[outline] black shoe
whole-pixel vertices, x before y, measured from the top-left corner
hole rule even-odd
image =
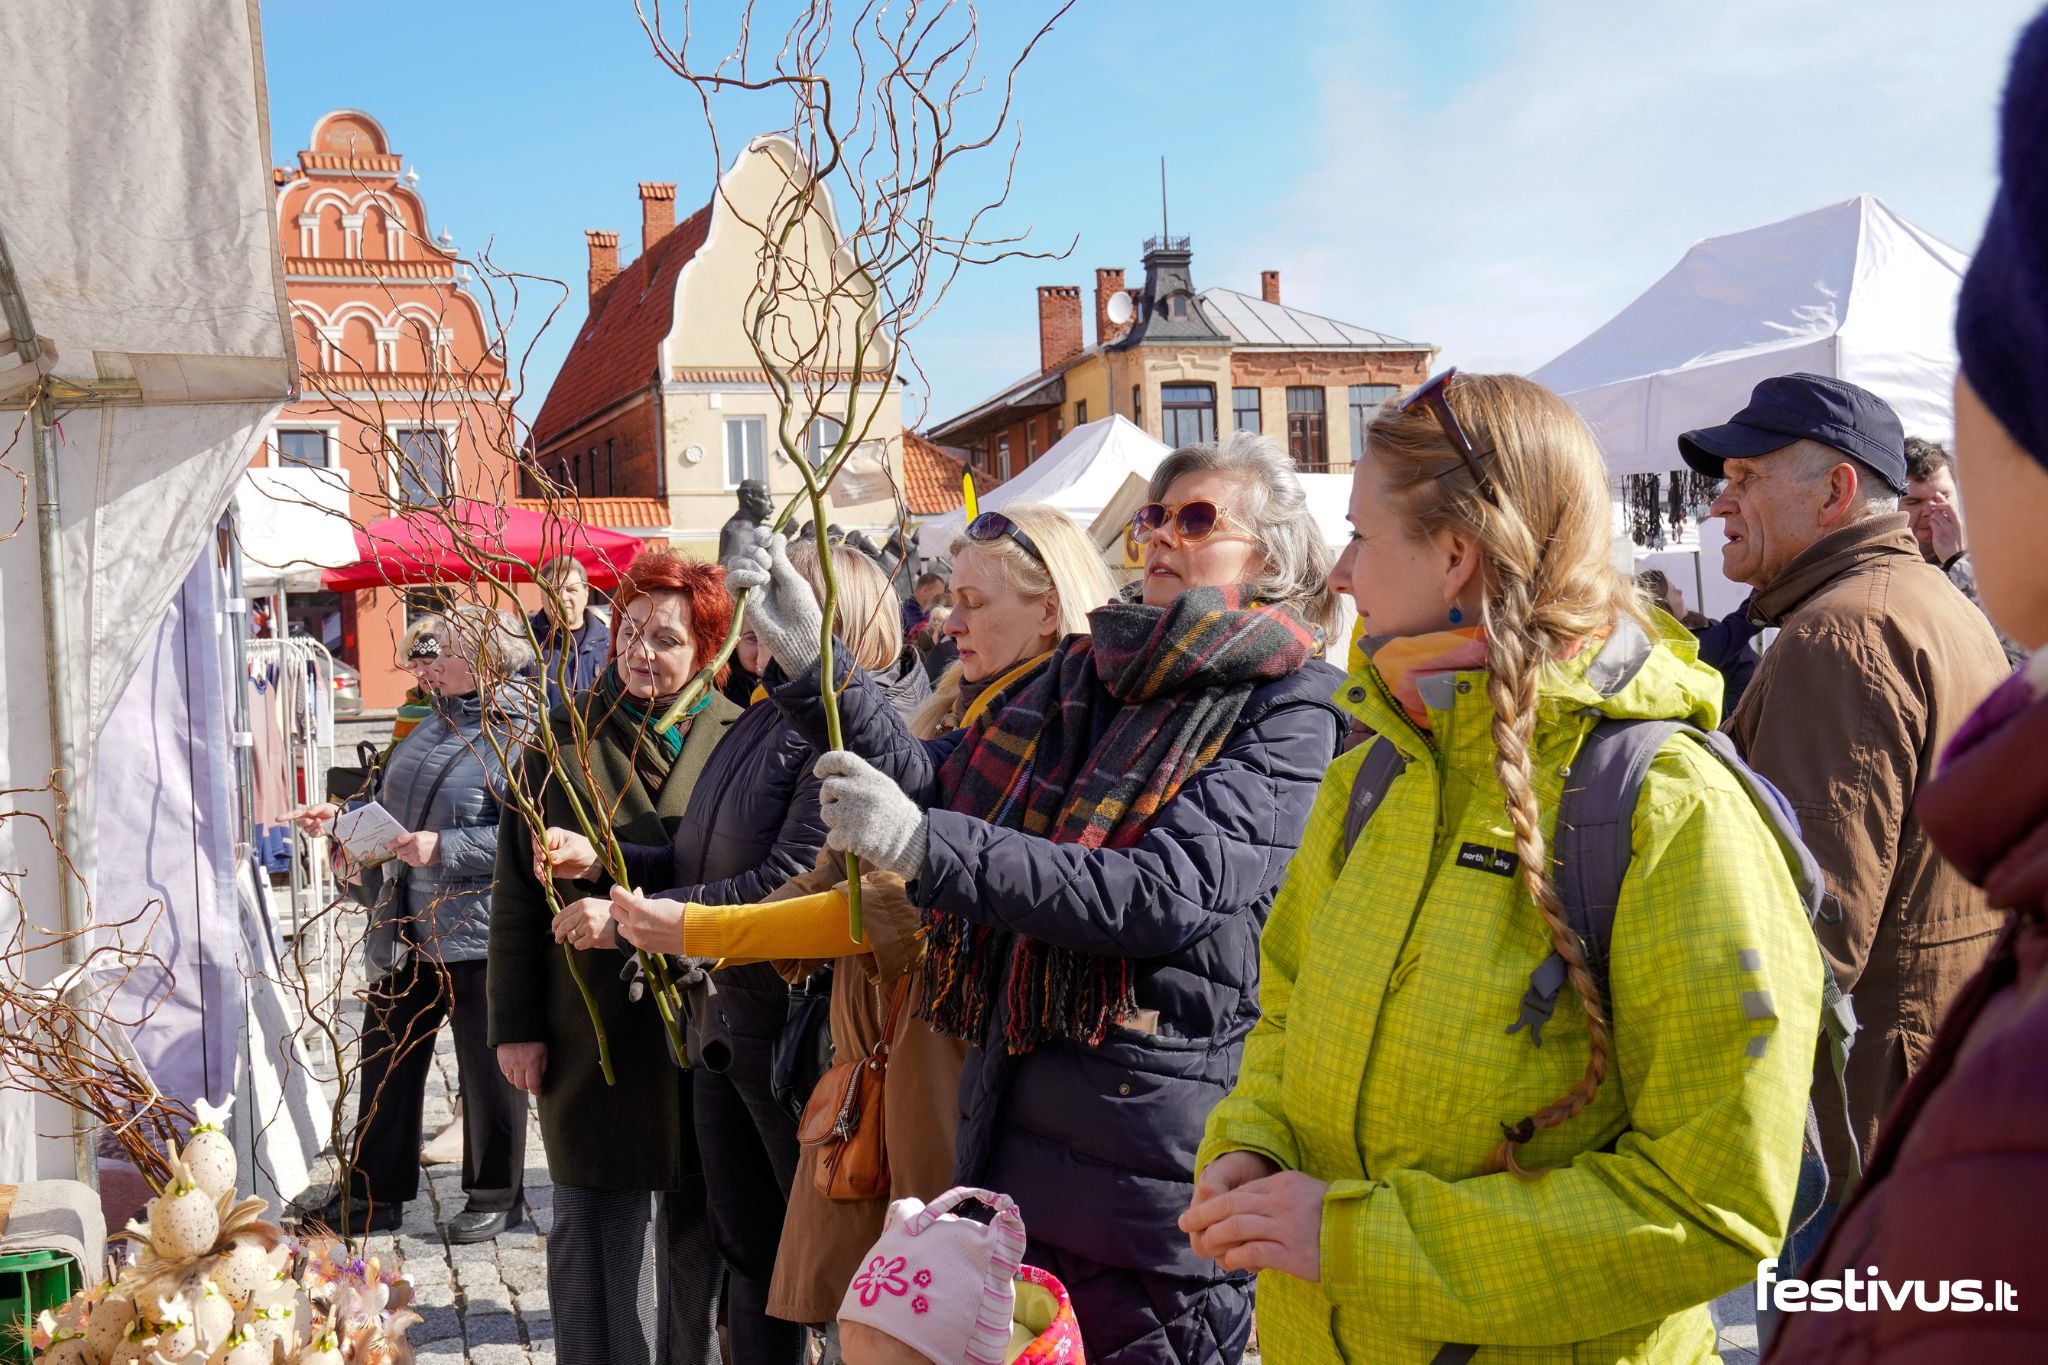
[[[301,1217],[301,1227],[321,1226],[339,1235],[345,1231],[350,1238],[373,1234],[395,1232],[402,1226],[403,1202],[352,1203],[344,1197],[338,1196],[326,1205]]]
[[[465,1210],[450,1220],[447,1229],[447,1241],[452,1245],[469,1244],[492,1240],[518,1223],[517,1208],[513,1210],[489,1211]]]

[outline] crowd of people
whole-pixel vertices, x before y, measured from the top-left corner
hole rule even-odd
[[[2048,514],[2048,201],[2035,149],[2048,96],[2048,26],[2024,35],[2007,100],[2001,194],[1961,296],[1954,455],[1853,383],[1804,373],[1766,378],[1725,423],[1685,433],[1673,455],[1721,482],[1725,574],[1751,591],[1736,614],[1708,621],[1661,576],[1634,582],[1614,567],[1607,475],[1596,439],[1568,403],[1521,376],[1444,373],[1369,416],[1334,563],[1286,452],[1252,433],[1174,450],[1134,519],[1144,569],[1120,590],[1080,526],[1041,505],[980,514],[951,547],[950,574],[901,582],[855,545],[748,530],[718,567],[655,550],[632,563],[601,636],[580,568],[550,566],[550,610],[532,624],[458,607],[407,634],[423,711],[386,761],[375,794],[407,828],[393,875],[361,891],[410,913],[374,958],[350,1181],[322,1218],[388,1228],[415,1192],[426,1036],[451,1019],[463,1094],[465,1210],[450,1237],[491,1237],[517,1215],[526,1094],[535,1095],[556,1202],[546,1248],[559,1361],[801,1363],[822,1343],[856,1361],[1054,1358],[1132,1365],[1238,1360],[1254,1329],[1270,1361],[1711,1360],[1711,1300],[1749,1282],[1814,1289],[1845,1273],[1920,1283],[2024,1280],[2048,1155],[2048,564],[2036,547]],[[2031,1359],[2048,1347],[2048,1300],[2029,1284],[2004,1312],[1763,1313],[1773,1361]],[[673,729],[654,725],[728,636],[738,591],[749,592],[737,662]],[[1016,1243],[999,1277],[888,1249],[982,1234]],[[1012,1349],[988,1348],[988,1293],[1018,1260]],[[682,982],[688,1038],[678,1057],[647,962]],[[952,1215],[961,1188],[991,1193],[988,1226]],[[838,587],[826,660],[824,563]]]

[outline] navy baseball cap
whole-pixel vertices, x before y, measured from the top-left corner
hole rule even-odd
[[[1749,404],[1724,424],[1685,432],[1677,440],[1687,466],[1714,479],[1724,477],[1723,461],[1734,458],[1751,459],[1768,455],[1806,438],[1835,448],[1881,477],[1894,491],[1903,494],[1907,486],[1903,427],[1889,404],[1863,388],[1837,379],[1800,372],[1764,380],[1754,387]]]

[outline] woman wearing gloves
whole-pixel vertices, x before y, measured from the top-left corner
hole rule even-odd
[[[1176,1229],[1203,1117],[1233,1082],[1243,1041],[1257,1015],[1256,943],[1267,907],[1339,740],[1335,671],[1315,660],[1331,617],[1322,542],[1291,463],[1270,441],[1240,433],[1219,445],[1182,448],[1161,463],[1139,521],[1147,567],[1138,597],[1091,612],[1091,635],[1065,639],[1041,671],[965,730],[920,743],[853,677],[839,698],[848,751],[819,760],[830,845],[903,877],[926,915],[925,1016],[935,1028],[971,1044],[962,1077],[955,1180],[1011,1194],[1033,1232],[1028,1258],[1068,1285],[1094,1360],[1111,1364],[1237,1360],[1251,1328],[1249,1278],[1194,1255]],[[815,638],[816,616],[772,545],[752,556],[764,590],[755,621],[793,681],[770,683],[778,704],[822,742],[819,670],[800,642]]]
[[[797,1365],[810,1345],[804,1328],[768,1313],[768,1294],[798,1155],[795,1119],[772,1094],[772,1054],[788,1013],[788,987],[772,965],[759,961],[717,971],[712,1004],[732,1051],[724,1071],[692,1070],[694,1126],[707,1184],[714,1230],[728,1269],[727,1323],[736,1360],[763,1365]],[[731,723],[705,763],[668,846],[625,845],[622,849],[635,886],[669,888],[623,938],[634,947],[661,952],[679,952],[684,902],[745,904],[762,900],[792,877],[814,868],[824,834],[817,807],[817,781],[809,771],[818,749],[767,702],[756,702]],[[887,673],[890,701],[906,714],[924,699],[928,686],[920,668],[901,662],[901,623],[893,593],[878,565],[852,549],[832,546],[841,602],[859,660]],[[579,900],[566,909],[556,932],[575,944],[616,939],[612,900],[607,896]],[[587,876],[596,859],[581,836],[550,829],[555,876]],[[792,568],[794,584],[816,610],[811,580]],[[814,547],[804,557],[815,576]]]
[[[923,1004],[916,968],[922,956],[921,918],[894,874],[870,871],[863,879],[863,941],[850,940],[843,857],[826,854],[817,869],[783,888],[794,897],[754,906],[667,906],[614,886],[614,915],[629,938],[697,958],[813,960],[785,964],[805,976],[816,959],[836,958],[831,989],[831,1031],[837,1059],[870,1055],[892,1017],[884,1128],[891,1190],[883,1198],[835,1203],[813,1187],[816,1151],[803,1152],[792,1187],[768,1307],[775,1316],[809,1324],[828,1324],[878,1234],[890,1200],[910,1196],[932,1200],[952,1184],[954,1135],[964,1043],[936,1033],[917,1016]],[[1110,581],[1099,554],[1071,518],[1053,508],[1012,505],[1003,516],[1023,539],[993,532],[994,522],[983,518],[952,546],[952,590],[959,608],[949,624],[961,654],[908,725],[912,733],[925,738],[971,723],[1042,666],[1060,637],[1087,629],[1087,612],[1111,598]]]
[[[1590,432],[1562,400],[1524,378],[1444,375],[1371,420],[1350,504],[1354,534],[1331,579],[1358,602],[1366,655],[1341,697],[1376,737],[1339,760],[1325,781],[1263,941],[1263,1008],[1236,1087],[1210,1118],[1186,1227],[1196,1254],[1258,1272],[1261,1348],[1271,1362],[1587,1361],[1690,1362],[1716,1358],[1707,1301],[1747,1280],[1783,1243],[1796,1180],[1819,1015],[1820,959],[1784,854],[1740,778],[1692,739],[1674,734],[1657,750],[1643,779],[1601,993],[1551,877],[1549,849],[1563,792],[1589,730],[1603,718],[1680,718],[1711,730],[1721,687],[1680,627],[1658,638],[1611,562],[1605,465]],[[1370,819],[1347,821],[1361,764],[1382,744],[1402,758]],[[1554,951],[1561,989],[1550,1017],[1527,1029],[1517,1007]]]

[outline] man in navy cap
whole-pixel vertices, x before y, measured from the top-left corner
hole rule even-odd
[[[1914,798],[1953,731],[2008,672],[1999,641],[1981,613],[1922,555],[1898,501],[1908,482],[1902,427],[1889,405],[1856,385],[1812,374],[1765,379],[1730,422],[1681,435],[1680,451],[1691,468],[1727,482],[1710,510],[1726,522],[1725,573],[1752,587],[1751,620],[1780,630],[1725,726],[1747,759],[1789,798],[1833,897],[1816,934],[1860,1024],[1848,1071],[1849,1126],[1866,1152],[1884,1111],[1924,1053],[1948,1004],[1987,955],[2001,922],[1979,892],[1939,857],[1913,817]],[[1841,1111],[1831,1066],[1823,1056],[1814,1095],[1824,1120]],[[1831,1146],[1826,1155],[1835,1200],[1849,1183],[1853,1157]],[[1842,1125],[1823,1121],[1830,1140]]]

